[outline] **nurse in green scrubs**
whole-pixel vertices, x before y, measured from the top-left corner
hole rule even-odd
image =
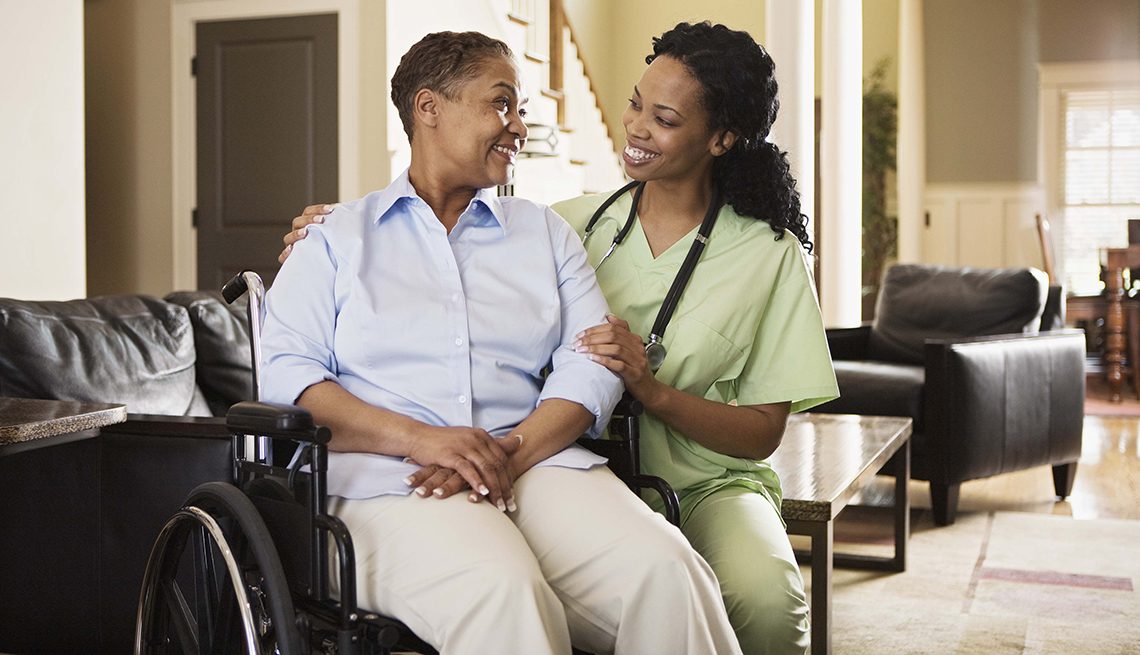
[[[627,175],[636,181],[622,192],[583,196],[553,206],[580,233],[614,316],[579,335],[577,347],[622,376],[628,391],[646,406],[641,423],[642,471],[664,478],[679,492],[682,531],[717,574],[731,621],[745,653],[805,653],[810,623],[804,585],[780,516],[781,489],[778,475],[763,461],[778,448],[789,415],[839,396],[808,262],[811,245],[786,156],[766,140],[778,107],[773,61],[748,34],[719,25],[682,23],[657,39],[622,119],[628,136],[622,157]],[[287,245],[304,235],[301,229],[326,211],[315,205],[295,221]]]

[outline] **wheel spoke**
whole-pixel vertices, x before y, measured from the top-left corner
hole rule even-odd
[[[213,651],[213,638],[216,628],[214,619],[218,603],[218,593],[212,542],[204,525],[194,529],[195,549],[195,583],[198,612],[197,616],[201,618],[198,628],[198,640],[202,648],[199,655],[210,655]]]
[[[163,581],[162,586],[163,595],[165,600],[169,619],[173,625],[175,632],[180,644],[183,655],[200,655],[198,645],[198,628],[197,623],[175,579],[168,579]]]

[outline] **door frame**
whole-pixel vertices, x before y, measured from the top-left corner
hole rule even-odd
[[[190,218],[197,203],[196,156],[196,90],[190,68],[190,60],[196,53],[195,31],[197,22],[333,13],[338,15],[338,196],[336,200],[360,197],[360,23],[359,0],[206,0],[194,2],[174,2],[171,15],[172,131],[172,220],[173,284],[175,289],[197,289],[197,234]]]

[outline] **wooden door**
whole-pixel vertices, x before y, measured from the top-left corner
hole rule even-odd
[[[337,99],[337,14],[197,23],[196,34],[197,55],[193,63],[197,86],[197,207],[195,211],[198,251],[198,287],[217,290],[233,275],[246,268],[257,270],[269,285],[279,268],[277,257],[290,222],[306,205],[338,199]]]

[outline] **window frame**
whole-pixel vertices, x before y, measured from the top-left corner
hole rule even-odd
[[[1063,158],[1065,150],[1065,123],[1063,94],[1069,91],[1086,91],[1125,88],[1140,88],[1140,59],[1044,63],[1038,64],[1039,79],[1038,128],[1038,180],[1044,185],[1047,211],[1052,227],[1054,244],[1064,244],[1066,224],[1064,197]],[[1056,266],[1057,280],[1067,280],[1066,265],[1063,248],[1057,248]]]

